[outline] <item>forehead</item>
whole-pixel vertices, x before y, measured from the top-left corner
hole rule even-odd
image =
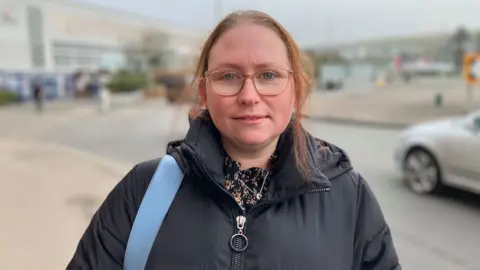
[[[275,68],[290,69],[290,64],[287,49],[284,43],[277,33],[266,27],[253,24],[242,24],[227,31],[220,37],[210,51],[209,60],[209,70],[220,68],[236,68],[244,70],[270,67]]]

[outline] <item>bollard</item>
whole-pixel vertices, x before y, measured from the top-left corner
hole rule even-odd
[[[434,99],[434,103],[435,107],[441,107],[443,104],[443,94],[441,93],[436,93]]]

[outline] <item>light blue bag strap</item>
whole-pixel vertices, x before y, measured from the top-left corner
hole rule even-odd
[[[126,249],[124,261],[124,270],[144,270],[149,254],[158,232],[169,209],[178,190],[183,179],[184,174],[173,157],[169,155],[165,155],[161,160],[156,170],[142,201],[132,227]]]

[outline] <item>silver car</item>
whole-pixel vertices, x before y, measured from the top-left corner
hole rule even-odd
[[[413,191],[420,194],[426,194],[436,192],[443,185],[457,188],[480,194],[480,110],[465,116],[441,120],[412,126],[402,132],[395,153],[395,160],[409,188]]]

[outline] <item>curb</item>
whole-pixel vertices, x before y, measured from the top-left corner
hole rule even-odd
[[[381,129],[398,130],[402,130],[414,124],[387,122],[378,121],[366,120],[344,117],[320,116],[308,116],[304,115],[305,119],[313,121],[345,125],[355,126],[359,126],[373,128]]]

